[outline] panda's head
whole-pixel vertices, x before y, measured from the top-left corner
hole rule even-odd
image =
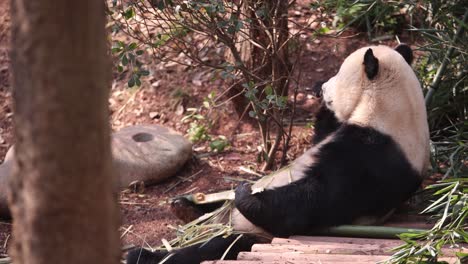
[[[385,46],[372,46],[359,49],[347,57],[340,68],[338,73],[322,86],[323,98],[325,104],[335,115],[339,122],[350,124],[354,124],[373,128],[392,137],[400,145],[414,167],[419,171],[423,170],[428,151],[428,131],[425,105],[421,87],[417,78],[410,65],[413,58],[411,47],[404,45],[400,45],[395,49]]]
[[[328,108],[334,112],[339,121],[345,121],[349,119],[362,101],[365,96],[385,95],[391,95],[396,97],[390,99],[396,100],[403,95],[401,82],[413,81],[413,86],[419,87],[419,84],[410,66],[413,57],[411,49],[405,45],[401,45],[394,49],[384,46],[374,46],[362,48],[356,51],[347,57],[340,68],[338,74],[322,85],[323,98]]]

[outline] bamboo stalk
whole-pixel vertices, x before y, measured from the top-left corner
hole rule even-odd
[[[318,230],[313,233],[315,235],[338,236],[355,237],[380,238],[398,238],[397,234],[398,235],[404,233],[420,233],[428,231],[424,229],[415,229],[395,227],[377,226],[369,226],[347,225],[340,225],[342,226],[333,227],[321,230]]]

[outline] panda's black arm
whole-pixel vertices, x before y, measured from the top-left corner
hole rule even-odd
[[[316,206],[324,203],[318,200],[326,197],[322,192],[323,188],[313,179],[309,179],[290,184],[271,190],[265,190],[261,193],[251,194],[251,190],[249,184],[241,184],[236,189],[236,195],[235,204],[237,208],[249,221],[265,230],[275,236],[285,237],[296,234],[304,234],[310,231],[310,227],[314,225],[314,216],[320,215],[320,209]]]
[[[314,125],[314,130],[313,145],[317,144],[329,135],[334,132],[340,127],[341,123],[337,119],[334,113],[323,103],[320,108],[316,115],[316,121]]]

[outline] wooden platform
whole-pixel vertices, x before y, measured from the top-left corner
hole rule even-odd
[[[401,240],[387,239],[354,238],[340,237],[317,237],[296,236],[288,239],[278,238],[274,238],[271,244],[257,244],[253,246],[251,252],[243,252],[239,253],[237,260],[225,261],[206,261],[202,264],[305,264],[329,264],[336,263],[340,264],[351,263],[376,263],[388,259],[392,253],[391,249],[403,243]],[[445,249],[443,257],[438,259],[451,263],[455,263],[457,259],[453,250]]]

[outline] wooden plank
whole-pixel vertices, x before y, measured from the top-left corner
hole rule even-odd
[[[314,263],[330,264],[337,263],[341,264],[354,263],[374,263],[388,259],[391,256],[377,255],[344,255],[322,254],[313,254],[291,253],[260,252],[240,252],[238,256],[238,261],[264,261],[267,263],[273,261],[285,261],[288,263],[300,263],[304,262],[309,263]],[[439,259],[439,261],[445,261],[450,264],[458,262],[456,257],[444,257]],[[237,264],[244,263],[242,262],[232,262]]]
[[[255,244],[252,248],[252,252],[275,252],[279,253],[294,252],[308,253],[323,254],[338,254],[361,255],[391,255],[391,247],[381,247],[380,245],[364,244],[357,244],[335,243],[328,243],[323,244],[295,245],[285,245],[259,244]]]
[[[403,244],[404,242],[400,240],[384,239],[355,238],[349,237],[333,237],[297,236],[293,236],[288,239],[276,238],[273,239],[272,244],[309,245],[326,245],[330,243],[340,243],[350,245],[377,245],[384,251],[386,251],[390,254],[392,254],[391,249],[398,246]],[[466,248],[468,248],[468,244],[460,244],[464,248],[463,250],[454,248],[450,248],[449,246],[444,246],[442,250],[442,255],[450,257],[454,256],[458,252],[467,252]]]
[[[238,260],[249,261],[289,261],[292,263],[301,262],[305,261],[309,263],[341,263],[339,264],[348,263],[375,263],[389,258],[389,256],[375,255],[344,255],[322,254],[306,254],[297,252],[293,253],[262,252],[240,252],[238,256]]]
[[[288,239],[282,238],[274,238],[270,244],[278,244],[307,245],[319,243],[321,244],[332,243],[355,244],[361,245],[366,244],[378,245],[382,246],[391,247],[395,247],[400,245],[404,243],[403,241],[395,239],[373,239],[363,238],[341,237],[330,237],[316,236],[318,237],[312,236],[293,236]]]
[[[289,261],[245,261],[239,260],[235,261],[231,260],[227,260],[221,261],[222,260],[218,260],[216,261],[206,261],[201,263],[204,264],[320,264],[319,262],[301,261],[297,261],[293,262]]]

